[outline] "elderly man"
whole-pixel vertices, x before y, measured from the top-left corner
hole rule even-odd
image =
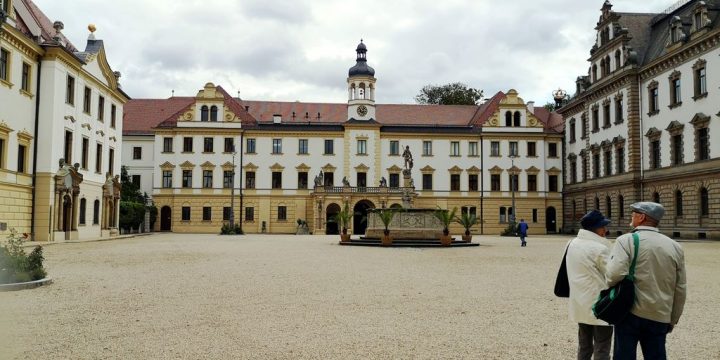
[[[589,360],[594,356],[595,360],[609,360],[611,348],[613,329],[610,325],[594,316],[591,308],[601,290],[605,289],[605,274],[607,259],[610,253],[610,243],[605,237],[608,231],[607,226],[610,222],[599,210],[593,210],[585,215],[580,222],[583,229],[579,230],[577,237],[569,242],[566,257],[566,267],[570,291],[569,302],[570,319],[578,324],[578,344],[577,360]]]
[[[663,205],[653,202],[640,202],[631,205],[632,213],[631,225],[640,238],[635,274],[635,301],[630,314],[615,326],[615,337],[614,360],[636,359],[637,345],[639,341],[645,359],[666,359],[666,334],[671,332],[682,314],[686,296],[686,278],[683,249],[678,243],[659,232],[658,225],[664,214]],[[606,277],[608,286],[614,285],[627,276],[634,252],[632,234],[627,234],[618,238],[611,252],[611,256],[608,262]]]

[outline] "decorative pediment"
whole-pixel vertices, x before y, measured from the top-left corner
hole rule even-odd
[[[535,175],[539,173],[540,171],[541,170],[534,166],[529,167],[531,168],[526,169],[526,171],[528,174]]]
[[[9,133],[15,130],[9,127],[5,121],[0,121],[0,133],[7,135]]]
[[[108,139],[114,142],[117,142],[117,138],[114,136],[113,136]]]
[[[500,105],[516,105],[524,107],[526,106],[524,101],[521,97],[520,99],[518,92],[514,89],[510,89],[506,94],[506,96],[500,101]]]
[[[696,114],[690,122],[695,128],[700,128],[707,127],[709,123],[711,117],[702,113],[696,113]],[[718,113],[718,116],[720,116],[720,113]]]
[[[617,136],[612,139],[613,144],[619,145],[620,144],[624,144],[626,141],[624,137],[620,135]]]
[[[596,152],[600,150],[600,146],[596,143],[591,145],[590,146],[589,148],[591,152]]]
[[[334,173],[336,169],[336,167],[329,163],[322,167],[322,170],[327,173],[328,172]]]
[[[573,153],[570,153],[567,157],[567,159],[571,161],[575,161],[577,159],[577,155]]]
[[[561,170],[554,166],[547,170],[546,171],[547,173],[551,175],[559,175],[561,172]]]
[[[684,124],[682,124],[678,121],[677,120],[673,120],[668,126],[665,130],[672,134],[676,134],[682,132],[684,128]]]
[[[30,133],[26,130],[23,130],[19,132],[18,131],[17,136],[19,141],[24,142],[26,143],[31,141],[33,138],[32,134]]]
[[[463,172],[463,169],[456,165],[455,166],[447,170],[452,174],[458,174]]]
[[[234,169],[235,167],[235,165],[229,162],[226,162],[221,166],[223,170],[230,171]]]
[[[98,136],[103,137],[105,136],[105,134],[102,130],[98,130],[97,132],[96,130],[96,135],[100,135]]]
[[[491,174],[501,174],[504,170],[498,166],[496,165],[490,169],[489,170]]]
[[[512,167],[508,169],[508,172],[511,174],[516,175],[522,172],[522,170],[518,167],[515,165],[512,166]]]
[[[188,161],[186,161],[181,164],[180,163],[180,168],[187,170],[191,169],[195,167],[195,164],[192,163]]]
[[[585,157],[587,155],[588,151],[586,149],[582,149],[579,153],[580,158],[581,157]]]
[[[426,166],[420,169],[420,172],[424,174],[428,173],[432,173],[436,170],[427,164]]]
[[[76,119],[71,115],[67,115],[63,117],[65,118],[63,119],[71,121],[73,123],[77,122],[76,121]]]
[[[78,167],[73,167],[66,163],[64,159],[59,159],[59,169],[55,176],[55,183],[56,191],[73,191],[75,194],[79,193],[79,187],[83,180],[83,175],[79,171]]]
[[[228,122],[232,122],[240,120],[239,119],[235,113],[228,107],[230,106],[225,106],[224,109],[224,118],[223,116],[224,121]]]
[[[661,131],[654,127],[652,127],[646,132],[645,136],[649,138],[661,137]]]
[[[90,124],[88,123],[83,123],[81,126],[81,128],[85,128],[90,131],[91,129],[92,131],[92,128]]]
[[[609,140],[604,140],[600,143],[600,147],[603,147],[601,148],[606,149],[612,146],[612,142]]]
[[[299,172],[309,172],[311,168],[307,165],[304,163],[302,163],[296,167],[296,170]]]
[[[216,165],[215,165],[209,161],[207,161],[200,165],[204,170],[209,170],[214,169]]]
[[[255,171],[259,167],[251,162],[242,167],[247,171]]]
[[[225,100],[223,95],[211,81],[205,84],[203,89],[199,91],[196,97],[197,100],[201,100],[204,102],[214,102],[212,101],[221,102]]]
[[[481,172],[481,169],[476,167],[477,166],[473,166],[465,170],[470,174],[477,174]]]
[[[403,169],[396,165],[391,166],[393,167],[387,168],[387,171],[390,173],[398,173],[402,171]]]
[[[355,170],[358,172],[365,173],[369,171],[369,167],[364,164],[361,164],[357,166],[356,165]]]
[[[160,165],[161,170],[173,170],[176,166],[167,161]]]
[[[272,172],[282,172],[284,169],[284,167],[278,163],[276,163],[269,167]]]

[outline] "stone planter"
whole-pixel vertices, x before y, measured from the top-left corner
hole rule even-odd
[[[383,247],[384,246],[392,246],[392,237],[389,235],[383,235],[382,239],[381,237]]]
[[[472,235],[463,235],[462,238],[463,241],[469,243],[472,241]]]
[[[349,234],[342,234],[340,235],[341,239],[341,242],[349,242],[350,240],[351,235]]]
[[[441,245],[444,246],[450,246],[452,242],[452,236],[448,235],[444,235],[440,237]]]

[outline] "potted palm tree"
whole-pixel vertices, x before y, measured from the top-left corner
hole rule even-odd
[[[350,210],[348,203],[346,203],[341,211],[334,215],[332,221],[337,223],[341,228],[341,242],[348,242],[350,239],[350,234],[347,233],[347,228],[352,220],[353,214]]]
[[[384,226],[384,235],[382,239],[382,246],[392,246],[392,238],[390,237],[390,233],[389,226],[398,210],[391,208],[384,208],[376,211],[380,219]]]
[[[440,240],[443,246],[449,246],[452,242],[452,238],[449,233],[449,227],[455,218],[455,215],[457,211],[457,207],[454,207],[451,212],[446,209],[442,209],[438,207],[434,214],[437,219],[443,224],[443,235]]]
[[[465,233],[462,237],[463,241],[467,242],[471,242],[472,236],[470,230],[473,226],[479,222],[475,214],[471,214],[467,212],[462,212],[460,216],[455,218],[455,221],[459,224],[465,229]]]

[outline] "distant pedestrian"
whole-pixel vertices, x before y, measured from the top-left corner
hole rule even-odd
[[[635,273],[635,301],[629,314],[621,321],[615,325],[615,337],[614,360],[636,359],[637,345],[639,341],[645,359],[661,360],[666,359],[666,335],[672,331],[682,314],[686,298],[686,276],[683,250],[680,244],[659,232],[658,225],[665,211],[662,205],[654,202],[639,202],[631,205],[632,213],[631,225],[640,238]],[[608,286],[612,286],[619,282],[628,274],[633,255],[635,251],[631,233],[618,238],[611,252],[611,256],[608,262],[606,276]]]
[[[527,236],[527,232],[529,228],[529,227],[527,223],[525,223],[524,219],[521,219],[519,224],[517,226],[517,231],[521,241],[521,247],[525,247],[527,243],[525,239]]]
[[[569,286],[569,312],[571,321],[578,323],[578,345],[577,360],[590,360],[594,356],[594,360],[610,359],[613,329],[608,323],[598,319],[593,315],[592,307],[600,291],[606,288],[605,274],[607,260],[610,253],[610,243],[605,237],[608,231],[607,226],[610,222],[599,210],[593,210],[585,215],[580,222],[582,229],[578,232],[577,236],[568,243],[566,258],[566,267]]]

